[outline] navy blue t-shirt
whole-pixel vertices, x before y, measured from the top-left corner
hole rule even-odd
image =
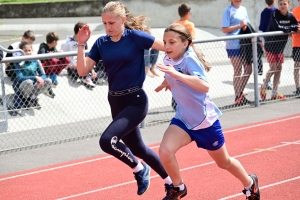
[[[118,91],[130,88],[137,86],[142,87],[145,79],[144,49],[148,49],[153,45],[155,38],[151,35],[147,33],[142,31],[125,29],[123,34],[121,38],[118,42],[114,42],[111,40],[109,35],[102,36],[98,38],[87,55],[98,64],[99,59],[103,61],[108,78],[109,90],[114,91]]]

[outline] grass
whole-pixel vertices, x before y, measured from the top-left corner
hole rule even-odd
[[[77,1],[82,1],[80,0],[0,0],[0,3],[28,3],[43,2],[62,2]]]

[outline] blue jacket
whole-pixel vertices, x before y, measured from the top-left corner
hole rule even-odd
[[[16,74],[16,77],[13,82],[12,86],[15,92],[14,99],[14,107],[15,109],[19,109],[23,107],[23,104],[26,97],[23,97],[23,96],[19,90],[19,87],[21,83],[25,80],[26,80],[30,79],[34,81],[35,84],[36,80],[36,76],[39,76],[44,79],[47,78],[40,64],[37,60],[34,60],[30,61],[25,61],[23,65],[21,67],[19,62],[14,63],[14,70]]]

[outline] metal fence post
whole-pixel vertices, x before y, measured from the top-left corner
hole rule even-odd
[[[257,50],[257,36],[254,36],[250,39],[252,39],[252,50],[253,62],[254,74],[253,72],[254,76],[254,91],[255,103],[255,107],[258,107],[259,105],[259,96],[258,79],[258,68],[257,55],[258,57]]]

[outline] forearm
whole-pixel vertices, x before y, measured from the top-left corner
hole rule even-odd
[[[196,76],[194,76],[183,74],[180,73],[176,78],[187,85],[199,91],[207,93],[209,90],[209,84],[205,81]]]
[[[240,28],[241,28],[240,24],[237,24],[237,25],[226,27],[222,27],[222,31],[225,33],[229,33],[234,31]]]
[[[88,74],[90,70],[88,69],[86,61],[85,52],[84,46],[79,46],[78,44],[77,59],[77,69],[78,73],[80,76],[84,76]]]

